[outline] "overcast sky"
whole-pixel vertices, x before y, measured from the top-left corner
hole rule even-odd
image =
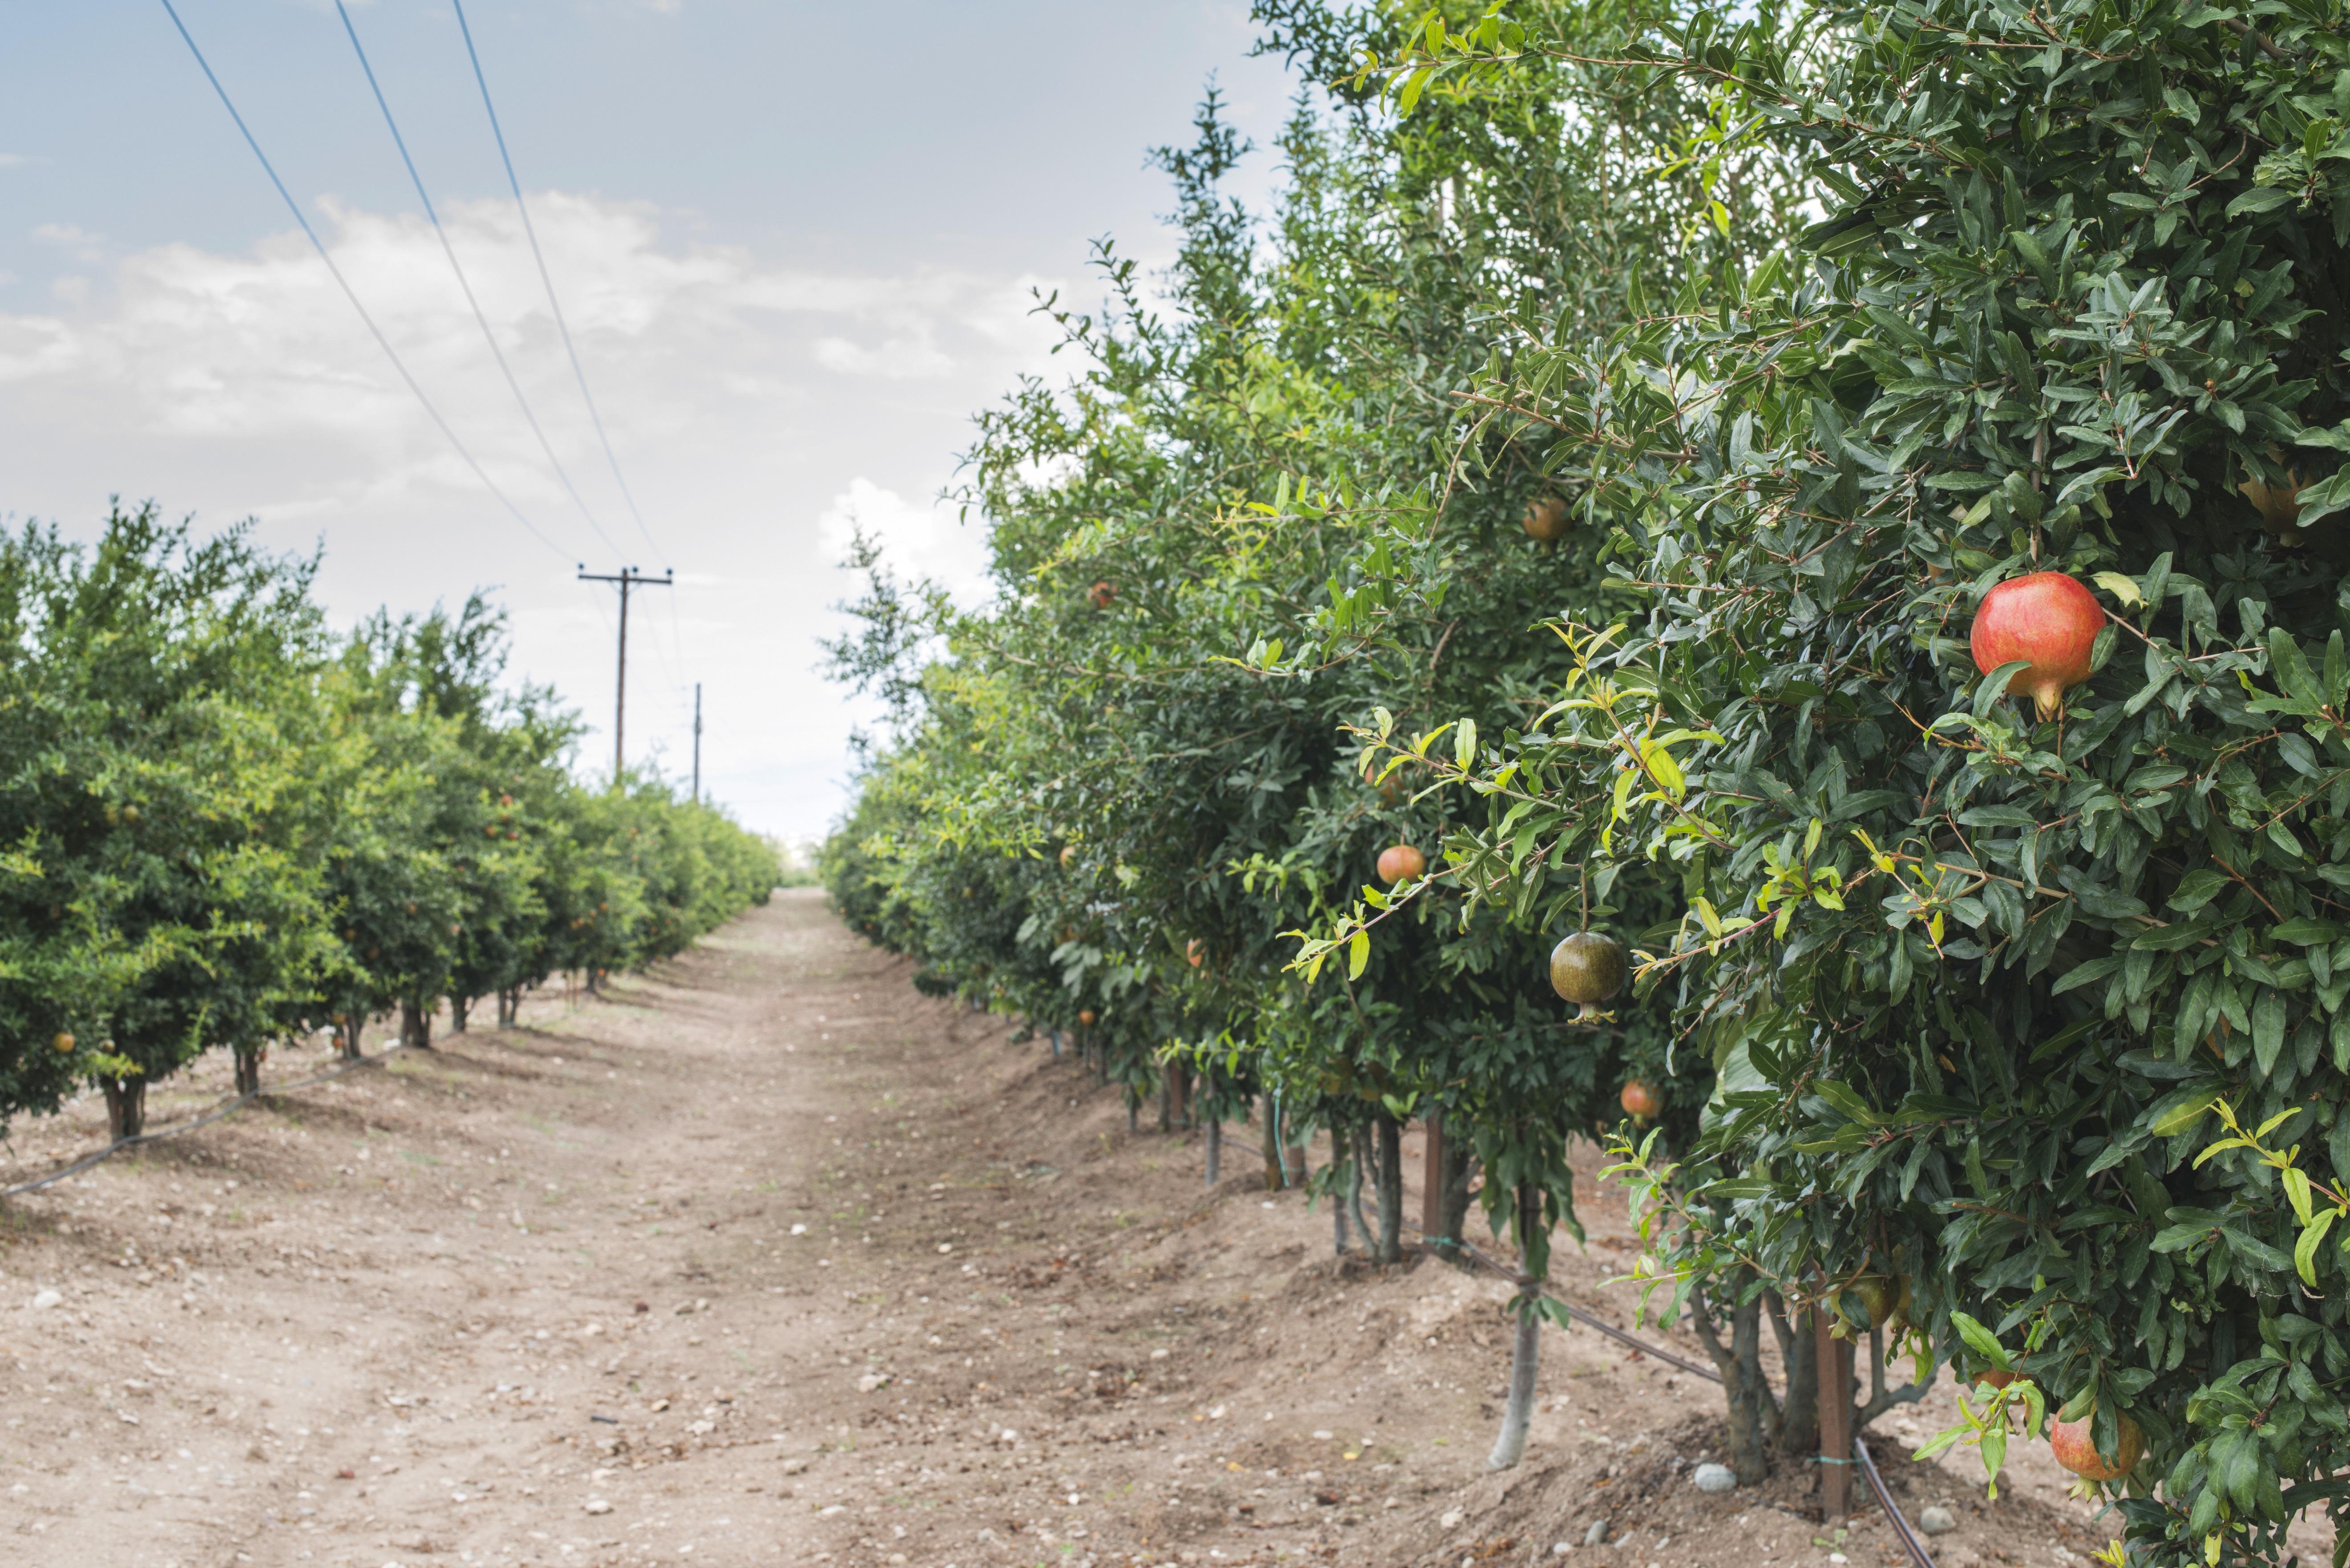
[[[456,432],[541,535],[537,540],[489,494],[398,379],[267,182],[158,0],[0,0],[0,514],[93,535],[115,493],[217,527],[251,516],[274,547],[325,550],[321,591],[338,622],[494,588],[513,614],[518,674],[556,684],[594,726],[583,761],[609,766],[615,593],[575,579],[575,567],[675,569],[677,587],[641,593],[631,622],[629,754],[685,773],[694,681],[705,687],[704,786],[754,827],[797,837],[820,835],[843,805],[850,709],[814,671],[827,607],[855,587],[835,566],[853,511],[911,566],[952,577],[972,572],[981,543],[936,504],[976,410],[1028,370],[1052,370],[1031,291],[1056,287],[1091,302],[1087,240],[1113,233],[1128,253],[1164,258],[1167,192],[1145,150],[1181,139],[1211,72],[1242,128],[1266,144],[1295,88],[1275,62],[1248,59],[1247,0],[907,0],[887,6],[764,0],[469,0],[466,9],[564,312],[646,532],[629,516],[565,358],[447,0],[370,0],[350,15],[513,372],[585,504],[574,505],[498,370],[411,188],[330,0],[174,0],[192,34],[355,288]]]

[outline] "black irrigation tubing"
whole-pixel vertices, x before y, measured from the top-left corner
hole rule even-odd
[[[1875,1499],[1890,1521],[1905,1551],[1917,1568],[1937,1568],[1936,1563],[1897,1503],[1862,1439],[1856,1433],[1853,1439],[1854,1461],[1857,1464]],[[1547,1291],[1537,1292],[1542,1299],[1557,1306],[1577,1322],[1646,1355],[1669,1364],[1713,1384],[1724,1382],[1718,1371],[1700,1366],[1622,1330]],[[1448,1243],[1479,1264],[1523,1287],[1534,1283],[1531,1277],[1509,1267],[1457,1238],[1432,1238],[1419,1227],[1403,1225],[1433,1250],[1440,1242]],[[1232,1145],[1263,1162],[1263,1152],[1243,1141]]]
[[[1893,1526],[1905,1550],[1918,1568],[1935,1568],[1934,1563],[1926,1547],[1895,1501],[1886,1483],[1877,1469],[1863,1439],[1856,1433],[1853,1439],[1853,1450],[1868,1487]]]
[[[358,1067],[377,1064],[412,1046],[396,1045],[374,1056],[346,1059],[334,1068],[305,1079],[281,1085],[265,1085],[250,1093],[231,1096],[207,1112],[186,1122],[123,1138],[39,1179],[0,1189],[0,1199],[36,1191],[94,1167],[131,1147],[190,1132],[224,1117],[259,1097],[311,1086],[336,1078]]]

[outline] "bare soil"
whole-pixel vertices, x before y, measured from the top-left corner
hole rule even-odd
[[[534,996],[517,1030],[463,1033],[135,1151],[0,1210],[0,1561],[59,1568],[328,1564],[916,1564],[941,1568],[1221,1563],[1720,1565],[1904,1562],[1880,1514],[1822,1520],[1811,1469],[1791,1461],[1764,1487],[1709,1497],[1689,1477],[1720,1448],[1719,1390],[1585,1330],[1546,1336],[1543,1403],[1523,1466],[1486,1474],[1507,1354],[1503,1282],[1427,1259],[1388,1272],[1334,1257],[1328,1209],[1264,1189],[1250,1129],[1232,1130],[1222,1184],[1205,1189],[1198,1132],[1128,1134],[1119,1095],[996,1020],[917,995],[906,967],[850,938],[812,894],[784,894],[655,972],[587,996]],[[2108,1537],[2040,1449],[2021,1453],[1991,1505],[1970,1454],[1915,1466],[1907,1450],[1950,1417],[1948,1384],[1922,1407],[1877,1424],[1877,1456],[1911,1518],[1939,1502],[1958,1519],[1931,1546],[1943,1564],[2077,1563]],[[1631,1243],[1620,1195],[1586,1183],[1590,1247],[1559,1250],[1559,1292],[1615,1323],[1632,1321]],[[102,1106],[16,1127],[0,1186],[40,1173],[103,1139]],[[225,1093],[230,1064],[210,1059],[156,1096],[159,1126]],[[290,1082],[330,1062],[324,1051],[274,1057],[265,1075]],[[1693,1340],[1657,1336],[1700,1363]]]

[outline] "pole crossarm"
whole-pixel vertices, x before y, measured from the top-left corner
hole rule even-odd
[[[658,577],[648,575],[632,566],[625,566],[617,574],[592,574],[580,563],[578,568],[578,581],[616,584],[619,594],[619,613],[618,635],[618,668],[616,683],[614,789],[621,787],[625,774],[625,710],[628,618],[631,589],[648,587],[674,587],[673,567]]]

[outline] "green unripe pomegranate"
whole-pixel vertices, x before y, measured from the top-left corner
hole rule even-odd
[[[1557,944],[1550,958],[1550,980],[1560,997],[1579,1005],[1578,1018],[1590,1018],[1599,1011],[1597,1005],[1620,993],[1627,976],[1626,949],[1611,938],[1588,931],[1571,934]]]

